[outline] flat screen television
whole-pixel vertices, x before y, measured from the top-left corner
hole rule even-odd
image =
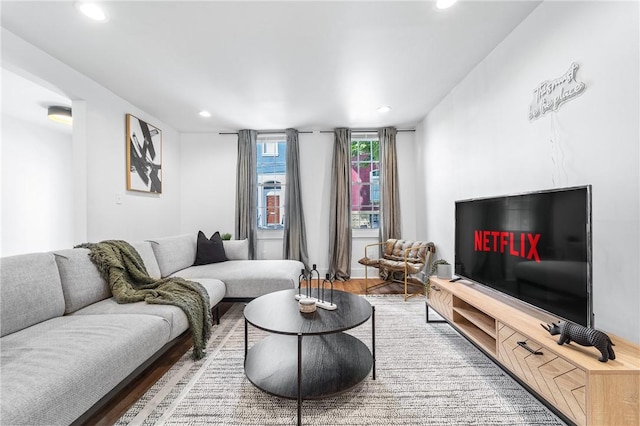
[[[460,277],[496,290],[543,310],[557,317],[593,328],[591,262],[591,186],[582,186],[514,195],[456,201],[455,206],[455,274]]]

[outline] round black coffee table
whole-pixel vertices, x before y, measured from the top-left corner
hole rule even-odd
[[[303,399],[315,399],[331,396],[349,390],[364,380],[372,370],[375,381],[375,308],[363,297],[340,291],[333,291],[333,301],[338,307],[333,311],[318,308],[314,313],[302,314],[294,297],[298,291],[293,289],[268,294],[252,300],[244,309],[245,325],[245,373],[250,382],[260,389],[275,396],[298,400],[298,424],[301,424],[301,408]],[[365,323],[370,317],[372,321],[372,353],[362,341],[344,332]],[[248,348],[248,324],[272,334]]]

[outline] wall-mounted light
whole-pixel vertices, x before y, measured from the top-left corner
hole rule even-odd
[[[48,117],[52,120],[61,123],[69,125],[73,124],[72,123],[72,112],[71,108],[62,106],[50,106],[48,109]]]

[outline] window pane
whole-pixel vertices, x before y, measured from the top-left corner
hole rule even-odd
[[[284,212],[286,176],[286,144],[284,135],[266,135],[257,137],[257,224],[260,229],[282,229],[284,221]]]
[[[351,165],[352,193],[351,201],[352,219],[352,228],[378,228],[379,224],[379,204],[380,200],[379,177],[379,143],[377,134],[353,134],[351,142]]]

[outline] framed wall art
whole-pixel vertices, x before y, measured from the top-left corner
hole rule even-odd
[[[126,121],[127,190],[153,193],[162,194],[162,134],[161,130],[130,114],[126,114]]]

